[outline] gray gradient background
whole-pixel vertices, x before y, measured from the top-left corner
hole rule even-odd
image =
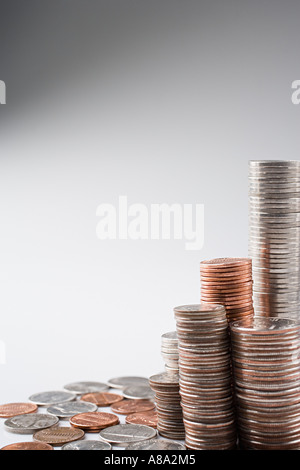
[[[60,388],[66,383],[77,380],[105,380],[117,375],[133,374],[150,375],[164,369],[160,353],[160,334],[175,329],[173,306],[198,302],[200,297],[199,262],[206,258],[247,255],[247,163],[249,159],[299,159],[300,108],[291,103],[291,82],[300,78],[298,51],[300,40],[300,5],[298,1],[254,0],[250,1],[136,0],[50,0],[0,0],[0,78],[7,84],[7,104],[0,107],[0,306],[1,318],[0,339],[6,343],[7,364],[1,366],[1,402],[25,400],[33,392]],[[127,195],[129,203],[203,203],[205,207],[205,246],[200,252],[185,250],[183,241],[99,241],[96,236],[96,207],[103,202],[117,204],[119,195]]]

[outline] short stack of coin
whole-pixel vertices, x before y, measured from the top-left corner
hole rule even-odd
[[[218,258],[200,262],[201,284],[201,302],[206,302],[224,305],[228,321],[236,321],[254,314],[252,295],[252,263],[250,258]]]
[[[298,319],[300,308],[300,161],[265,161],[249,161],[249,255],[252,259],[253,265],[253,296],[255,315],[261,316],[286,317]]]
[[[169,439],[182,440],[185,438],[185,432],[181,404],[181,399],[179,391],[179,378],[178,374],[167,372],[155,375],[149,378],[149,382],[152,389],[155,393],[155,400],[158,418],[157,429],[160,435]]]
[[[269,317],[255,317],[230,324],[234,376],[239,440],[241,447],[247,449],[286,450],[291,449],[300,449],[300,324],[297,320]]]
[[[179,351],[179,365],[181,405],[183,410],[183,416],[186,436],[185,441],[187,448],[203,450],[233,449],[236,445],[236,436],[235,415],[232,392],[232,382],[228,327],[225,306],[206,303],[197,305],[180,306],[174,309],[178,339]]]
[[[177,331],[172,331],[174,332],[169,332],[162,335],[161,340],[161,353],[165,364],[165,368],[167,372],[178,373],[179,368],[178,364],[179,358],[178,350],[178,346]]]

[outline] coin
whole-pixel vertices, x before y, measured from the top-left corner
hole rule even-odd
[[[128,445],[126,449],[127,450],[185,450],[185,446],[182,444],[178,442],[173,441],[164,439],[158,439],[155,438],[147,440]]]
[[[99,440],[83,440],[79,441],[76,441],[69,443],[63,445],[61,449],[62,450],[109,450],[111,449],[111,445],[109,443],[103,442]]]
[[[107,392],[95,392],[91,393],[85,394],[80,399],[86,402],[90,402],[95,404],[99,407],[106,407],[112,405],[112,404],[120,401],[123,400],[123,396],[119,394]]]
[[[148,379],[144,377],[134,376],[126,376],[122,377],[119,377],[111,379],[107,382],[108,386],[114,388],[120,389],[124,389],[126,387],[134,385],[148,385]]]
[[[125,422],[131,424],[141,424],[149,426],[155,428],[157,428],[158,418],[157,412],[155,411],[147,411],[149,412],[144,412],[134,413],[127,415],[125,419]]]
[[[40,442],[20,442],[18,443],[10,444],[1,448],[0,450],[49,450],[53,450],[52,446],[48,444]]]
[[[78,413],[87,412],[92,412],[97,410],[97,405],[91,403],[87,403],[79,401],[72,402],[66,402],[48,407],[47,410],[48,413],[56,416],[63,419],[71,417]]]
[[[14,433],[25,434],[30,434],[38,430],[51,427],[56,425],[59,420],[56,416],[44,414],[38,414],[37,413],[33,414],[17,415],[4,421],[4,426],[6,430]]]
[[[138,400],[131,399],[127,399],[129,400],[123,400],[112,405],[111,408],[112,411],[118,414],[125,415],[132,414],[130,413],[144,412],[152,410],[155,408],[155,404],[152,402],[148,400],[144,400],[136,399]]]
[[[46,391],[48,392],[43,392],[34,394],[29,397],[29,400],[33,403],[37,405],[44,406],[49,406],[55,404],[61,403],[74,400],[76,399],[76,395],[73,393],[62,391]]]
[[[76,441],[84,437],[84,431],[80,429],[76,429],[69,427],[58,427],[56,428],[44,429],[36,432],[33,436],[34,441],[44,442],[51,445],[56,446],[60,446],[67,443],[72,441]]]
[[[78,394],[83,394],[97,392],[102,392],[108,390],[109,387],[105,383],[99,382],[88,381],[82,382],[76,382],[65,385],[64,388],[65,389],[71,392]]]
[[[111,443],[112,445],[125,447],[130,444],[141,441],[150,439],[156,436],[156,430],[150,427],[144,425],[130,424],[119,424],[119,425],[108,427],[110,428],[105,429],[100,432],[100,438],[105,441]]]
[[[13,417],[17,415],[33,413],[37,411],[38,408],[37,405],[30,403],[10,403],[6,404],[0,405],[0,417],[2,418],[6,418]]]
[[[111,413],[103,412],[87,412],[85,413],[80,413],[70,418],[70,424],[74,427],[82,429],[88,432],[97,432],[109,426],[112,426],[119,423],[119,418],[115,415]]]
[[[154,394],[151,389],[151,388],[148,383],[148,385],[134,385],[126,387],[123,390],[123,395],[125,398],[134,399],[152,399],[154,398]]]

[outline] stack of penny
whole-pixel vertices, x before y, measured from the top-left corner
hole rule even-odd
[[[174,332],[169,332],[162,335],[161,340],[161,354],[165,364],[165,368],[167,372],[178,373],[179,368],[178,364],[179,358],[178,350],[178,346],[177,331],[172,331]]]
[[[185,432],[181,404],[181,399],[179,391],[179,378],[178,374],[167,372],[155,375],[150,377],[149,382],[152,389],[155,393],[155,400],[158,418],[157,429],[161,436],[171,439],[183,440],[185,437]]]
[[[239,440],[241,447],[245,449],[285,450],[300,449],[300,323],[291,319],[255,317],[230,324],[232,349],[232,357],[235,386]]]
[[[228,450],[236,447],[236,435],[235,416],[232,392],[232,382],[228,327],[228,323],[224,306],[204,303],[203,304],[182,306],[174,308],[179,348],[179,380],[181,400],[185,430],[185,443],[187,448],[197,450]]]
[[[253,316],[254,312],[253,308],[252,291],[253,286],[252,277],[252,262],[250,258],[218,258],[200,262],[201,284],[201,302],[206,302],[224,305],[228,321],[237,321],[249,316]]]

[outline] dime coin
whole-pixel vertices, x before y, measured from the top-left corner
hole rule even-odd
[[[126,415],[133,413],[142,412],[144,412],[152,410],[155,408],[155,404],[151,401],[147,400],[135,400],[127,399],[129,400],[124,400],[116,403],[111,406],[111,410],[117,414]]]
[[[0,417],[3,418],[7,418],[12,417],[23,414],[27,414],[36,412],[38,408],[37,405],[30,403],[10,403],[6,404],[0,405]]]
[[[119,425],[108,427],[110,428],[105,429],[100,432],[100,438],[105,441],[110,443],[113,445],[125,447],[130,444],[141,441],[150,439],[156,436],[156,431],[152,428],[144,425],[130,424],[119,424]]]
[[[95,404],[99,407],[107,407],[113,404],[122,400],[123,400],[123,396],[119,394],[115,393],[105,392],[95,392],[91,393],[85,394],[80,399],[86,402],[90,402]]]
[[[88,381],[82,382],[76,382],[65,385],[64,388],[65,389],[71,392],[78,394],[83,394],[97,392],[102,392],[108,390],[109,387],[105,383],[99,382]]]
[[[52,446],[48,444],[40,442],[20,442],[18,443],[10,444],[6,446],[1,448],[0,450],[49,450],[53,450]]]
[[[56,428],[44,429],[35,433],[32,438],[36,441],[43,442],[55,446],[60,446],[67,443],[72,441],[76,441],[83,438],[84,434],[84,431],[80,429],[76,429],[69,427],[58,427]]]
[[[126,450],[185,450],[185,446],[182,444],[178,442],[173,441],[164,439],[157,439],[153,438],[148,440],[135,443],[127,446]]]
[[[133,413],[126,416],[125,421],[126,423],[131,424],[141,424],[149,426],[155,428],[157,428],[158,418],[157,412],[155,411],[149,411],[147,412]]]
[[[75,401],[73,402],[66,402],[48,407],[47,410],[48,413],[56,416],[63,419],[65,418],[69,418],[77,414],[84,412],[92,412],[97,410],[97,405],[91,403],[87,403],[79,401]]]
[[[99,440],[83,440],[79,441],[75,441],[70,443],[68,443],[62,446],[61,450],[109,450],[111,449],[111,445],[109,443],[103,442]]]
[[[51,427],[57,425],[59,420],[56,416],[44,414],[27,414],[25,415],[19,415],[8,419],[4,422],[4,426],[6,430],[12,432],[22,434],[30,434],[38,430]]]
[[[88,432],[97,432],[107,427],[115,425],[119,422],[119,418],[115,415],[111,413],[101,412],[89,412],[85,413],[81,413],[74,416],[70,418],[70,423],[73,427],[80,428]]]
[[[119,377],[111,379],[107,382],[108,386],[113,388],[122,389],[127,388],[125,387],[131,386],[148,385],[148,379],[144,377],[134,376],[125,376],[123,377]]]
[[[154,399],[154,394],[149,385],[129,386],[123,389],[123,395],[125,398],[134,399]]]
[[[43,392],[34,394],[29,397],[29,400],[33,403],[37,405],[44,406],[49,406],[55,404],[61,403],[74,400],[76,399],[76,395],[73,393],[68,392],[64,391],[50,391],[48,392]]]

